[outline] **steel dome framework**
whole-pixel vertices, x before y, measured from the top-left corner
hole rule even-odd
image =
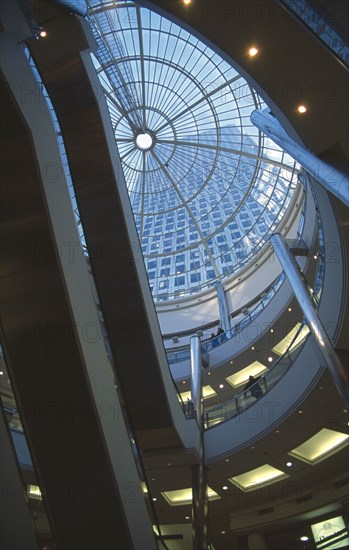
[[[89,16],[98,46],[93,58],[107,102],[154,299],[159,301],[195,293],[236,272],[254,257],[283,218],[297,183],[297,167],[294,161],[251,124],[250,115],[256,108],[264,107],[263,101],[230,64],[195,36],[171,21],[135,2],[91,2]]]

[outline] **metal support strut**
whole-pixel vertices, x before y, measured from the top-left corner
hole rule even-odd
[[[301,166],[319,182],[324,187],[349,207],[349,178],[338,170],[337,171],[336,167],[325,162],[320,159],[290,138],[278,120],[267,110],[257,110],[252,113],[250,118],[252,123],[285,151],[301,164]]]
[[[216,282],[214,286],[216,287],[217,296],[220,314],[220,318],[222,327],[224,331],[228,331],[230,328],[230,319],[229,319],[227,303],[224,288],[221,282]]]
[[[208,550],[208,511],[206,469],[204,457],[203,424],[202,382],[202,362],[201,341],[199,335],[192,336],[190,341],[191,351],[191,389],[192,399],[196,413],[196,417],[200,432],[200,455],[199,464],[192,466],[192,510],[193,532],[193,546],[194,550]]]
[[[349,409],[348,382],[348,376],[344,368],[322,323],[310,296],[304,277],[294,257],[288,248],[282,235],[278,234],[274,234],[271,238],[271,243],[281,265],[292,287],[294,294],[305,317],[311,332],[312,333],[327,367],[330,372],[337,389],[342,398],[347,409]]]

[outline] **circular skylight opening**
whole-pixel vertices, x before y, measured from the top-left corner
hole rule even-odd
[[[152,147],[153,143],[153,139],[151,135],[149,133],[145,132],[146,133],[141,133],[137,135],[136,140],[136,144],[138,148],[144,151],[148,150]]]
[[[263,101],[229,62],[183,28],[136,2],[111,2],[107,0],[90,0],[89,18],[98,47],[93,57],[108,107],[153,296],[156,301],[175,299],[199,292],[232,275],[253,259],[282,221],[297,183],[297,168],[294,161],[251,124],[250,117],[254,110],[266,107]]]

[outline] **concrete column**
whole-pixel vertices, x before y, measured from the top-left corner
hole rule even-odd
[[[221,282],[216,282],[215,285],[217,293],[217,297],[219,306],[221,324],[224,331],[226,331],[230,329],[230,320],[227,303],[225,292],[223,286]]]
[[[301,164],[304,169],[308,172],[329,191],[345,204],[349,206],[349,178],[336,169],[335,167],[321,160],[291,139],[276,118],[270,114],[269,110],[255,110],[251,116],[251,122],[298,162]]]
[[[347,409],[349,407],[348,386],[348,376],[337,355],[332,343],[325,330],[318,315],[317,311],[312,301],[303,275],[294,257],[288,248],[282,235],[278,234],[274,234],[271,238],[271,243],[281,265],[292,287],[295,296],[306,319],[315,341],[317,344],[325,363],[331,374],[338,391],[342,398]]]

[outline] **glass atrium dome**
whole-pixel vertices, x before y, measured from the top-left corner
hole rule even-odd
[[[155,300],[166,300],[197,292],[234,273],[251,260],[282,220],[297,182],[296,163],[251,124],[250,117],[251,111],[265,106],[256,93],[228,62],[197,38],[176,24],[135,2],[90,0],[89,16],[98,46],[93,58],[107,102],[153,295]]]

